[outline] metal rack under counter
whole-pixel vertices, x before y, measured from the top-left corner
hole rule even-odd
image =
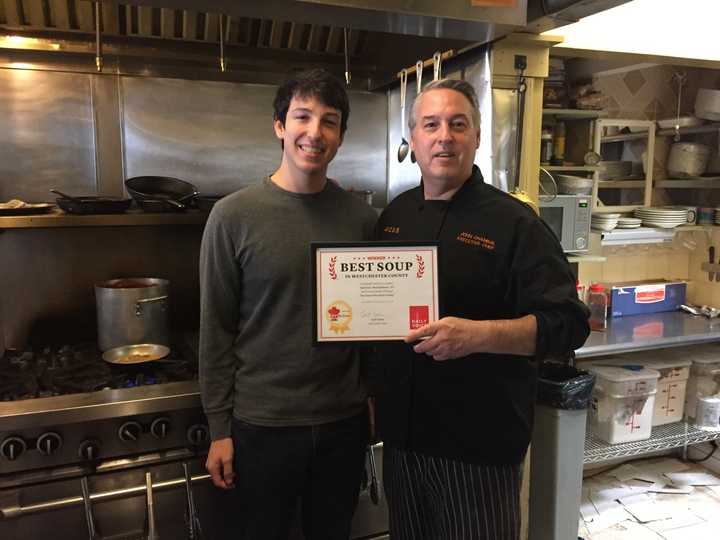
[[[647,453],[685,447],[689,445],[712,441],[720,438],[720,432],[701,430],[685,422],[678,422],[654,427],[650,439],[611,445],[597,438],[592,432],[588,431],[585,438],[584,463],[595,463],[620,458],[642,455]]]
[[[581,348],[576,351],[577,358],[586,358],[626,352],[673,347],[715,341],[720,341],[720,319],[709,319],[699,316],[695,316],[679,311],[609,318],[606,332],[593,331]]]
[[[0,216],[0,232],[4,229],[47,228],[66,227],[142,226],[167,225],[201,225],[205,223],[209,213],[197,210],[190,210],[183,212],[150,213],[138,211],[133,211],[117,214],[109,214],[77,215],[64,213],[59,211],[46,214],[10,216]]]

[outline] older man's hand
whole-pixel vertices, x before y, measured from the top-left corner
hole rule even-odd
[[[410,332],[405,338],[406,344],[424,340],[413,347],[414,351],[432,356],[434,360],[440,361],[462,357],[477,351],[481,336],[483,321],[476,321],[454,317],[446,317]]]

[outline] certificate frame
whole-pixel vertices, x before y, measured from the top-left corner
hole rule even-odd
[[[402,340],[411,329],[439,319],[441,311],[440,290],[438,275],[440,242],[434,241],[357,241],[353,242],[311,242],[310,247],[312,303],[312,342],[314,346],[329,343],[343,343],[378,344]],[[346,260],[354,256],[368,266],[354,272],[346,270],[351,266]],[[420,285],[418,289],[409,293],[407,288],[396,294],[395,283],[413,286]],[[356,310],[359,302],[364,311],[354,313],[352,305],[343,300],[343,295],[354,300]],[[400,331],[401,308],[407,313],[407,327]],[[334,307],[339,310],[334,320],[328,310]],[[420,299],[414,304],[407,304],[408,296]],[[364,331],[355,334],[353,326],[361,326]],[[368,313],[366,309],[377,309],[382,313]],[[353,316],[357,321],[364,318],[365,322],[352,324]],[[371,329],[364,323],[380,325]],[[381,293],[373,300],[373,292]],[[329,263],[332,257],[337,258],[333,264]],[[367,256],[374,259],[370,264],[367,260]],[[392,300],[379,299],[381,295]],[[338,288],[344,292],[337,295]],[[373,322],[367,322],[369,315]],[[339,305],[331,306],[335,301]]]

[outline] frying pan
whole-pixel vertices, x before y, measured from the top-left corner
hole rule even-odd
[[[66,212],[72,214],[108,214],[123,213],[128,210],[132,202],[132,199],[114,197],[96,196],[91,196],[71,197],[51,188],[51,192],[59,194],[62,197],[56,199],[57,205]]]
[[[133,365],[146,363],[156,361],[166,357],[170,353],[170,349],[166,346],[157,344],[136,344],[112,348],[104,352],[102,356],[103,360],[111,364],[122,365]]]
[[[162,201],[168,207],[175,209],[185,210],[187,204],[198,195],[198,190],[193,184],[176,178],[159,176],[140,176],[131,178],[125,180],[125,185],[129,193],[138,203],[144,210],[143,203],[147,201]]]

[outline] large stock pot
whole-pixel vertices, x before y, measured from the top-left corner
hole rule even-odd
[[[168,302],[169,281],[163,279],[153,278],[120,278],[95,284],[99,348],[103,351],[117,347],[144,343],[166,345],[170,345]]]

